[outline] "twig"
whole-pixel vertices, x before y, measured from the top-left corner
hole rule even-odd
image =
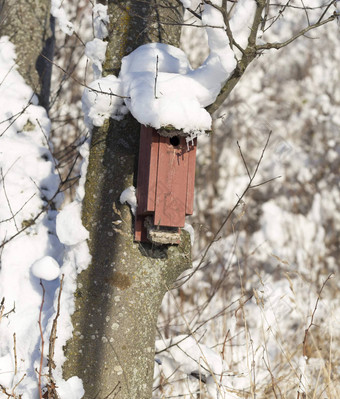
[[[54,156],[53,153],[51,146],[50,141],[47,136],[46,133],[42,127],[39,120],[37,118],[36,121],[46,141],[47,146],[51,156],[52,157],[55,168],[56,169],[59,176],[59,180],[62,181],[61,173],[60,172],[58,162]]]
[[[96,93],[103,94],[111,96],[113,96],[124,99],[128,99],[131,98],[127,96],[123,96],[110,92],[106,92],[99,90],[97,90],[81,82],[76,78],[70,74],[63,68],[48,58],[42,54],[40,55],[53,65],[57,67],[59,69],[66,75],[70,77],[70,78],[81,86],[86,88],[91,91]]]
[[[317,299],[315,304],[314,309],[312,313],[310,322],[308,326],[305,330],[305,332],[303,340],[303,356],[306,357],[307,355],[307,341],[308,335],[310,330],[313,325],[315,314],[317,310],[318,304],[320,300],[322,291],[327,283],[333,275],[333,273],[330,273],[322,285],[320,290],[319,291]]]
[[[300,0],[302,4],[303,8],[305,12],[308,26],[310,26],[310,22],[308,12],[303,1],[304,0]],[[320,19],[321,21],[323,17],[321,17]]]
[[[11,119],[12,119],[11,123],[6,127],[4,131],[0,133],[0,137],[2,137],[6,132],[16,121],[23,113],[24,115],[24,113],[28,107],[32,104],[31,101],[35,95],[34,92],[26,105],[21,111],[4,121],[0,122],[1,123],[5,122]]]
[[[201,20],[202,19],[201,15],[196,12],[190,8],[186,8],[186,10],[187,10],[193,15],[197,18]],[[179,5],[183,6],[183,4],[180,0],[176,0],[176,1]]]
[[[62,289],[63,288],[64,274],[63,274],[60,281],[60,285],[57,304],[57,310],[56,315],[53,321],[49,341],[49,351],[48,360],[49,376],[51,380],[52,378],[52,369],[55,369],[54,356],[55,346],[55,342],[57,338],[57,321],[60,315],[60,304]]]
[[[14,353],[15,366],[14,375],[18,374],[17,373],[17,358],[16,343],[16,333],[13,333],[13,337],[14,345],[13,347]]]
[[[12,391],[12,396],[15,397],[15,390],[23,380],[26,376],[26,372],[22,377],[16,384],[13,388]],[[23,396],[19,395],[19,399],[21,399],[21,397]]]
[[[242,202],[243,198],[252,187],[252,183],[257,174],[260,165],[263,159],[264,154],[268,146],[272,131],[270,131],[260,157],[257,163],[254,171],[252,175],[248,174],[249,178],[249,181],[247,186],[244,190],[231,210],[230,210],[210,242],[209,243],[206,248],[200,261],[193,271],[191,272],[179,286],[176,286],[177,289],[181,286],[192,277],[192,275],[196,273],[202,265],[210,249],[215,242],[219,239],[218,237],[220,233],[230,218],[237,208]],[[242,157],[243,161],[245,161],[241,150]],[[274,179],[270,179],[270,181]],[[261,185],[265,183],[261,183]]]
[[[4,304],[5,300],[5,298],[3,297],[0,304],[0,322],[1,322],[4,312],[5,308]]]
[[[9,311],[0,315],[1,316],[0,319],[1,321],[1,317],[8,317],[9,314],[14,313],[15,313],[15,304],[14,302],[13,308]],[[3,304],[5,299],[6,298],[3,298],[2,303]],[[4,311],[4,308],[3,309]]]
[[[154,97],[155,99],[159,98],[157,96],[157,86],[158,70],[158,66],[159,58],[157,54],[156,59],[156,71],[155,76],[154,93]]]
[[[246,162],[244,157],[240,146],[239,141],[237,141],[237,144],[242,160],[248,175],[249,179],[251,179],[251,176]]]
[[[335,0],[330,3],[328,5],[325,9],[324,11],[317,22],[318,23],[320,23],[331,6],[336,3],[337,0]]]
[[[2,168],[0,168],[0,172],[2,181],[3,189],[7,204],[9,208],[11,215],[11,219],[13,219],[14,223],[15,226],[17,231],[19,231],[15,218],[15,216],[12,209],[9,198],[8,199],[7,191],[5,185],[5,179],[3,173]]]
[[[41,377],[42,375],[43,359],[44,341],[42,328],[41,321],[43,307],[44,303],[45,293],[45,289],[41,279],[40,280],[40,284],[42,288],[43,292],[42,296],[42,300],[40,308],[39,316],[39,320],[38,322],[40,331],[41,341],[41,351],[40,364],[38,376],[39,399],[43,399],[42,392]]]
[[[65,179],[59,183],[58,189],[56,191],[51,198],[46,203],[46,205],[41,208],[40,212],[38,212],[34,218],[30,219],[28,223],[18,231],[10,237],[9,238],[4,240],[0,245],[0,249],[4,247],[5,245],[23,232],[31,226],[35,224],[36,220],[45,212],[46,212],[53,203],[53,202],[57,195],[63,191],[63,188],[64,184],[68,183],[71,174],[80,155],[79,153],[78,153]]]
[[[19,209],[19,210],[14,213],[14,215],[9,218],[1,220],[0,219],[0,224],[3,223],[10,221],[17,215],[21,212],[21,211],[28,203],[36,194],[35,192],[34,194],[32,194],[30,198],[24,202],[24,203]]]
[[[336,19],[336,18],[340,15],[336,13],[331,16],[325,20],[321,21],[320,20],[316,23],[309,26],[302,30],[292,37],[286,41],[285,42],[277,43],[267,43],[263,45],[257,45],[256,48],[257,51],[261,50],[272,49],[280,49],[288,45],[311,30],[312,30],[328,23]]]

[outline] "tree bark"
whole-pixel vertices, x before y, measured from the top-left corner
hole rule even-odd
[[[65,379],[77,374],[83,381],[85,392],[84,398],[150,399],[152,395],[154,360],[154,346],[157,318],[163,296],[177,278],[180,273],[191,266],[189,236],[184,232],[181,245],[153,247],[148,244],[138,244],[133,241],[133,220],[129,206],[119,204],[119,197],[123,190],[136,183],[136,168],[138,160],[139,137],[140,125],[130,114],[123,121],[107,120],[102,127],[93,130],[83,206],[83,222],[90,233],[89,245],[92,256],[92,264],[77,277],[76,310],[73,316],[74,333],[65,350],[67,360],[63,368]],[[181,22],[182,9],[175,0],[109,1],[110,25],[109,41],[104,69],[105,74],[118,74],[122,57],[142,44],[154,41],[179,45],[180,26],[172,23]],[[164,25],[167,20],[171,25]]]
[[[19,67],[19,71],[24,78],[26,82],[34,91],[38,96],[39,102],[48,112],[49,106],[50,87],[52,68],[52,63],[47,60],[53,60],[54,48],[54,19],[50,14],[50,0],[2,0],[0,7],[0,35],[7,35],[11,41],[15,46],[17,57],[16,61]]]

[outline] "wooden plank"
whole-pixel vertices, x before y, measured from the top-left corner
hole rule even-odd
[[[179,143],[176,147],[170,143],[170,139],[173,143],[175,141],[167,137],[160,136],[158,161],[156,199],[154,222],[155,225],[174,227],[184,227],[185,222],[187,187],[188,162],[189,156],[187,150],[187,146],[185,138],[179,137]]]
[[[186,213],[187,215],[191,215],[193,214],[194,206],[194,199],[195,177],[196,156],[197,142],[197,138],[195,138],[192,143],[191,141],[189,144],[189,151],[188,155],[189,155],[188,165],[187,186],[186,209]]]
[[[144,219],[145,217],[140,215],[136,215],[135,220],[135,229],[134,240],[136,241],[145,242],[149,241],[147,239],[147,231],[144,225]]]
[[[153,128],[141,125],[139,154],[137,184],[137,214],[140,215],[154,211],[155,207],[155,190],[157,169],[158,151],[158,146],[159,136]]]

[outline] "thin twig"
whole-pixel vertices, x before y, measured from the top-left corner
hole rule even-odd
[[[272,131],[270,131],[263,149],[262,150],[260,157],[257,163],[254,171],[252,175],[249,174],[249,181],[247,186],[244,190],[231,210],[230,210],[210,242],[209,243],[206,248],[200,261],[193,271],[189,275],[185,277],[184,281],[178,286],[175,287],[178,288],[184,284],[192,277],[192,275],[196,273],[202,265],[210,249],[215,242],[219,240],[218,236],[226,224],[229,220],[231,216],[242,202],[243,198],[252,187],[252,183],[257,174],[260,165],[263,159],[264,154],[268,146]],[[270,181],[274,179],[270,179]],[[261,185],[265,183],[261,183]],[[243,159],[244,161],[244,156]]]
[[[199,19],[201,20],[202,19],[201,15],[196,12],[190,8],[184,8],[188,11],[194,16]],[[180,0],[176,0],[176,1],[179,5],[183,6],[183,4]]]
[[[14,215],[9,218],[1,220],[0,219],[0,224],[3,223],[10,221],[17,215],[21,212],[21,211],[28,203],[36,194],[35,192],[34,194],[32,194],[30,198],[27,198],[29,199],[25,201],[23,205],[19,208],[19,210],[14,213]]]
[[[59,181],[62,181],[61,173],[60,172],[58,162],[54,156],[53,153],[51,146],[50,141],[47,136],[46,133],[42,127],[39,120],[37,118],[36,121],[46,141],[47,146],[51,156],[52,157],[55,168],[56,169],[59,176]]]
[[[53,65],[55,66],[59,69],[66,75],[72,79],[74,81],[81,86],[86,88],[91,91],[99,94],[103,94],[111,96],[113,96],[124,99],[128,99],[131,97],[126,96],[122,96],[114,93],[112,92],[106,92],[99,90],[97,90],[81,82],[76,78],[70,74],[63,68],[42,54],[40,55]]]
[[[40,284],[41,286],[43,291],[42,298],[39,315],[39,320],[38,322],[40,331],[41,341],[41,349],[40,364],[38,376],[39,399],[43,399],[42,392],[42,388],[41,379],[42,375],[43,361],[44,341],[42,328],[41,321],[43,307],[44,303],[45,295],[45,289],[41,279],[40,280]]]
[[[60,305],[62,289],[63,288],[64,274],[63,274],[60,281],[60,286],[58,295],[57,308],[56,316],[55,317],[52,324],[51,332],[49,340],[49,349],[48,362],[49,376],[51,380],[52,378],[52,369],[55,369],[54,355],[55,347],[55,342],[57,338],[57,321],[60,315]]]
[[[303,6],[304,11],[306,16],[308,26],[310,26],[310,22],[308,12],[303,1],[304,0],[300,0]]]
[[[333,273],[332,273],[330,274],[329,274],[325,281],[323,283],[320,290],[319,291],[317,299],[312,313],[310,322],[308,326],[305,330],[305,332],[303,340],[303,356],[306,357],[307,355],[307,341],[309,332],[311,328],[314,324],[314,318],[317,310],[318,304],[320,300],[322,292],[325,286],[330,279],[333,275]]]
[[[249,179],[251,179],[251,176],[246,162],[242,151],[238,140],[237,143],[237,144],[242,160],[248,175]]]
[[[280,49],[288,45],[300,37],[305,35],[309,31],[319,27],[328,23],[334,20],[340,16],[336,13],[331,16],[325,20],[321,21],[320,21],[305,28],[289,39],[287,41],[279,43],[267,43],[263,45],[257,45],[256,48],[257,51],[261,50],[272,49]]]
[[[158,68],[159,58],[157,54],[156,59],[156,69],[155,76],[154,93],[154,97],[155,99],[159,98],[157,96],[157,86],[158,72]]]
[[[16,333],[13,333],[13,343],[14,341],[13,348],[14,354],[15,366],[14,375],[18,374],[17,373],[17,359],[16,342]]]
[[[2,137],[6,132],[16,121],[26,110],[30,105],[32,105],[31,101],[35,95],[34,93],[33,93],[25,107],[18,113],[17,113],[15,117],[14,118],[14,114],[11,118],[8,119],[12,119],[10,124],[6,127],[4,131],[0,133],[0,137]],[[6,120],[7,121],[2,121],[1,123],[8,121]]]
[[[14,222],[14,224],[16,228],[17,231],[19,231],[15,218],[15,216],[12,209],[9,198],[7,194],[7,192],[5,184],[5,179],[3,173],[2,168],[0,168],[1,179],[2,179],[3,190],[6,200],[8,206],[11,214],[11,218]]]
[[[16,398],[15,394],[15,390],[23,380],[26,376],[26,372],[22,377],[16,384],[13,388],[12,391],[12,396]],[[23,396],[19,395],[19,399],[21,399],[21,397]]]

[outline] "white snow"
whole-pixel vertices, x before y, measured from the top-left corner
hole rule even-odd
[[[81,203],[78,201],[73,201],[73,202],[65,206],[59,213],[57,217],[56,224],[56,229],[57,235],[59,239],[63,244],[70,245],[74,245],[79,243],[89,238],[89,233],[82,224],[81,219]]]
[[[162,126],[171,125],[178,129],[182,129],[187,133],[193,133],[211,129],[211,116],[204,108],[214,102],[224,83],[236,67],[236,57],[230,46],[222,14],[213,6],[205,5],[202,15],[202,22],[206,27],[210,51],[209,55],[203,64],[195,70],[192,69],[185,53],[181,50],[172,46],[159,43],[152,43],[141,46],[123,59],[120,73],[118,78],[110,76],[92,83],[91,87],[99,91],[98,86],[102,87],[102,91],[123,95],[125,104],[134,117],[142,124],[152,126],[157,129]],[[126,112],[122,112],[122,101],[118,98],[86,89],[83,98],[83,108],[87,121],[96,126],[101,126],[108,117],[118,119]],[[234,28],[238,31],[248,26],[253,15],[255,0],[241,1],[239,11],[237,3],[235,14],[232,19]]]
[[[85,50],[85,54],[92,62],[93,71],[95,79],[97,79],[101,77],[102,69],[102,63],[104,62],[105,58],[107,43],[97,38],[95,38],[91,41],[86,43]]]
[[[91,259],[86,242],[88,233],[81,223],[81,203],[84,193],[84,186],[88,149],[88,142],[84,143],[80,151],[84,159],[81,178],[75,202],[71,204],[59,215],[58,230],[64,245],[59,241],[56,232],[56,222],[57,212],[47,205],[47,201],[51,200],[57,209],[61,206],[63,195],[58,193],[59,177],[54,168],[54,162],[47,142],[50,132],[50,122],[45,110],[37,105],[37,99],[18,72],[16,64],[14,47],[5,36],[0,38],[0,220],[0,245],[4,245],[1,249],[0,282],[0,300],[4,299],[4,314],[9,312],[8,316],[0,318],[0,382],[10,393],[15,386],[15,394],[25,399],[30,399],[39,396],[37,383],[40,360],[40,351],[41,339],[38,322],[42,297],[42,288],[38,282],[41,278],[46,292],[41,317],[41,325],[45,343],[49,341],[49,337],[58,304],[59,276],[64,275],[64,284],[61,299],[61,314],[58,320],[58,338],[56,342],[54,361],[57,365],[54,375],[62,399],[81,399],[83,393],[81,381],[75,377],[65,382],[62,378],[61,368],[64,360],[63,346],[72,335],[72,326],[70,316],[74,309],[73,298],[76,274],[86,268]],[[15,363],[13,349],[13,333],[16,337],[17,372],[15,372]],[[47,374],[46,366],[49,345],[45,345],[43,375]],[[42,383],[46,383],[45,376]]]
[[[110,117],[114,119],[121,120],[127,112],[126,108],[123,104],[123,100],[121,97],[123,94],[119,80],[113,75],[109,75],[109,76],[96,80],[89,85],[89,88],[86,88],[82,97],[82,105],[85,118],[85,123],[90,130],[94,126],[102,126],[105,120]]]
[[[128,203],[131,209],[133,215],[137,214],[136,213],[137,202],[136,193],[136,189],[134,186],[130,186],[122,192],[119,199],[121,204]]]
[[[103,39],[107,37],[108,35],[108,31],[107,27],[109,23],[109,17],[107,13],[107,6],[99,3],[93,7],[93,22],[95,37],[99,39]]]
[[[46,212],[42,210],[54,196],[54,206],[61,206],[62,194],[56,195],[60,180],[54,169],[54,163],[47,144],[50,132],[50,122],[44,109],[36,105],[37,99],[17,71],[14,47],[6,37],[1,37],[0,42],[0,178],[0,244],[7,242],[1,250],[0,287],[0,299],[4,298],[5,313],[16,310],[6,318],[2,318],[0,324],[0,379],[5,387],[10,390],[26,375],[16,389],[16,394],[22,394],[23,399],[38,397],[36,368],[40,360],[40,334],[38,325],[39,311],[42,299],[42,292],[38,279],[33,276],[45,278],[46,292],[42,322],[42,328],[45,335],[48,317],[53,313],[54,294],[58,287],[57,262],[61,261],[63,248],[55,233],[55,220],[57,212],[48,207]],[[16,333],[18,368],[16,375],[14,368],[13,337]],[[27,229],[20,233],[23,228]]]
[[[185,230],[189,233],[190,237],[191,245],[193,245],[195,240],[195,233],[194,229],[192,225],[188,223],[185,223],[185,225],[183,229],[184,230]]]
[[[191,6],[191,0],[180,0],[185,8],[190,8]]]
[[[51,13],[57,20],[60,28],[64,33],[68,35],[72,35],[74,31],[74,27],[72,23],[68,20],[67,16],[62,4],[62,0],[51,0]]]
[[[74,376],[65,381],[63,380],[58,383],[58,394],[61,398],[70,399],[78,399],[83,398],[85,392],[83,388],[82,382],[80,378],[76,376]]]
[[[256,0],[239,0],[235,9],[235,12],[230,20],[230,27],[233,34],[234,39],[242,48],[246,48],[248,43],[248,38],[251,32],[252,25],[256,8]]]
[[[48,281],[54,280],[59,277],[60,273],[60,267],[58,263],[55,259],[50,256],[43,256],[45,257],[39,259],[32,264],[31,269],[32,274],[36,277],[40,279],[42,279]]]

